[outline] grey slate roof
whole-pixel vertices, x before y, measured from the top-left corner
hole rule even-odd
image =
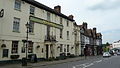
[[[71,21],[75,21],[72,19],[71,19],[67,16],[61,13],[56,12],[55,10],[51,8],[40,3],[34,0],[21,0],[24,1],[37,7],[45,10],[55,14],[62,17],[67,19]]]

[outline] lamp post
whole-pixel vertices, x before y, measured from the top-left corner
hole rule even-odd
[[[28,37],[30,24],[27,22],[27,24],[25,24],[26,28],[27,28],[27,32],[25,33],[27,33],[26,38],[26,61],[27,61],[28,57],[27,57],[28,45]],[[27,62],[26,62],[26,63],[27,63]]]

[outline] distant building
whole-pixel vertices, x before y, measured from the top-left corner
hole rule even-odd
[[[120,48],[120,40],[118,41],[117,41],[113,43],[112,42],[112,47],[115,48]]]
[[[89,56],[94,55],[98,55],[102,53],[102,46],[101,48],[102,42],[102,34],[101,33],[97,33],[97,32],[96,28],[90,29],[88,29],[87,25],[88,26],[86,22],[83,22],[82,26],[81,24],[80,26],[81,40],[81,55],[85,55],[83,54],[87,53],[85,54]]]

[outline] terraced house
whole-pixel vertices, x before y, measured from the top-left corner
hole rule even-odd
[[[0,17],[0,61],[11,60],[17,59],[21,59],[27,55],[27,56],[29,59],[28,55],[34,54],[36,55],[38,59],[45,59],[52,58],[52,57],[56,58],[63,54],[63,53],[66,55],[75,55],[77,56],[81,54],[80,42],[80,38],[77,38],[76,40],[75,36],[78,37],[80,37],[79,28],[74,26],[75,22],[72,15],[67,16],[61,13],[61,6],[55,6],[54,9],[49,8],[49,7],[42,4],[36,1],[32,0],[0,0],[0,10],[4,11],[3,16]],[[77,34],[75,34],[75,32],[77,29]],[[77,41],[76,43],[75,45],[75,41]]]
[[[80,35],[81,39],[80,42],[81,40],[81,55],[91,56],[94,55],[98,55],[102,54],[102,45],[101,47],[102,43],[102,34],[101,33],[97,33],[97,32],[96,28],[90,29],[88,29],[88,24],[85,22],[84,21],[82,25],[80,25],[80,31],[81,35],[80,33],[81,37]]]

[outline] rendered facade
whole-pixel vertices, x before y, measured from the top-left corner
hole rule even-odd
[[[95,37],[92,36],[94,36],[93,32],[94,33],[92,29],[87,29],[87,23],[85,23],[81,26],[76,24],[75,19],[74,21],[74,16],[72,15],[67,16],[61,13],[61,6],[55,6],[54,9],[48,7],[34,0],[0,0],[0,61],[15,60],[19,60],[23,58],[24,57],[30,58],[29,56],[35,54],[38,60],[41,59],[46,59],[53,58],[55,59],[60,57],[61,56],[68,56],[66,57],[75,56],[79,56],[83,54],[84,56],[85,49],[84,51],[85,47],[87,50],[85,51],[89,51],[90,48],[95,48],[93,47],[88,48],[88,45],[100,45],[102,41],[102,35],[100,34],[97,35],[95,32]],[[91,54],[88,52],[90,55],[95,53],[97,51],[93,49]]]

